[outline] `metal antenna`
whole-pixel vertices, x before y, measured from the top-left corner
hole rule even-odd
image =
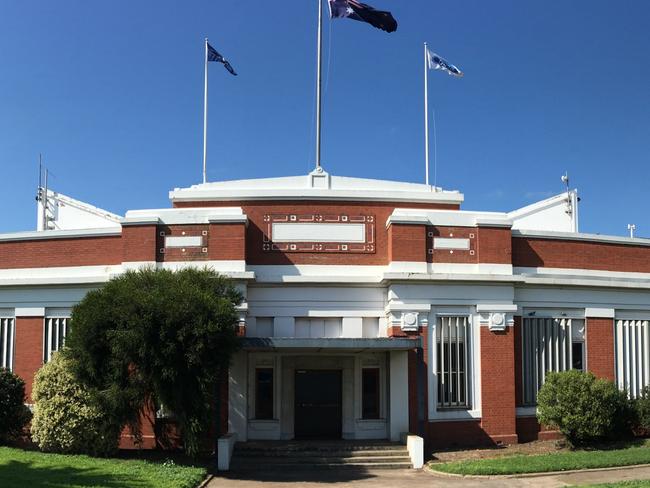
[[[561,181],[565,184],[567,199],[567,208],[566,212],[569,216],[573,214],[573,206],[570,192],[570,188],[569,184],[570,180],[569,177],[568,172],[564,172],[566,173],[561,177]]]
[[[630,233],[630,238],[634,238],[635,236],[636,225],[634,224],[628,224],[627,227]]]

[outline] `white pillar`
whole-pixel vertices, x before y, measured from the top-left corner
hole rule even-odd
[[[248,375],[247,366],[247,358],[245,352],[238,352],[233,357],[229,372],[229,395],[228,408],[229,414],[228,419],[228,433],[232,433],[236,434],[239,441],[247,441],[248,410],[247,387],[247,379]]]
[[[400,441],[401,434],[409,432],[409,425],[408,358],[408,351],[391,351],[389,368],[390,374],[390,390],[389,405],[390,437],[390,441]]]

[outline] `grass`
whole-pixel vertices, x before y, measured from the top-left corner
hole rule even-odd
[[[633,481],[626,481],[620,482],[591,485],[582,486],[581,488],[650,488],[650,480],[637,480]]]
[[[650,464],[650,446],[637,444],[630,447],[615,449],[569,451],[537,455],[521,455],[488,459],[472,460],[430,464],[431,469],[444,472],[468,475],[490,475],[513,474],[548,472],[635,465],[636,464]]]
[[[84,456],[51,454],[4,447],[0,447],[0,488],[63,488],[92,487],[117,488],[194,488],[206,477],[206,469],[202,467],[176,465],[172,462],[160,463],[137,460],[95,458]]]

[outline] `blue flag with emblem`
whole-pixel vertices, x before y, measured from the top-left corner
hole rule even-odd
[[[207,46],[208,62],[218,62],[223,64],[224,66],[232,75],[237,76],[237,74],[231,64],[217,51],[208,43]]]
[[[441,70],[448,73],[449,75],[457,77],[463,77],[464,75],[460,69],[455,66],[451,64],[441,57],[435,53],[427,49],[428,66],[430,70]]]

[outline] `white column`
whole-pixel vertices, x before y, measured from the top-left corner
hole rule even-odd
[[[229,412],[228,429],[228,433],[237,434],[237,441],[247,441],[247,415],[248,410],[247,379],[247,356],[245,352],[238,352],[233,357],[229,372],[229,397],[228,406]]]
[[[408,384],[408,351],[390,351],[389,368],[390,373],[389,388],[390,389],[389,402],[390,441],[400,441],[401,434],[409,432],[409,399]]]

